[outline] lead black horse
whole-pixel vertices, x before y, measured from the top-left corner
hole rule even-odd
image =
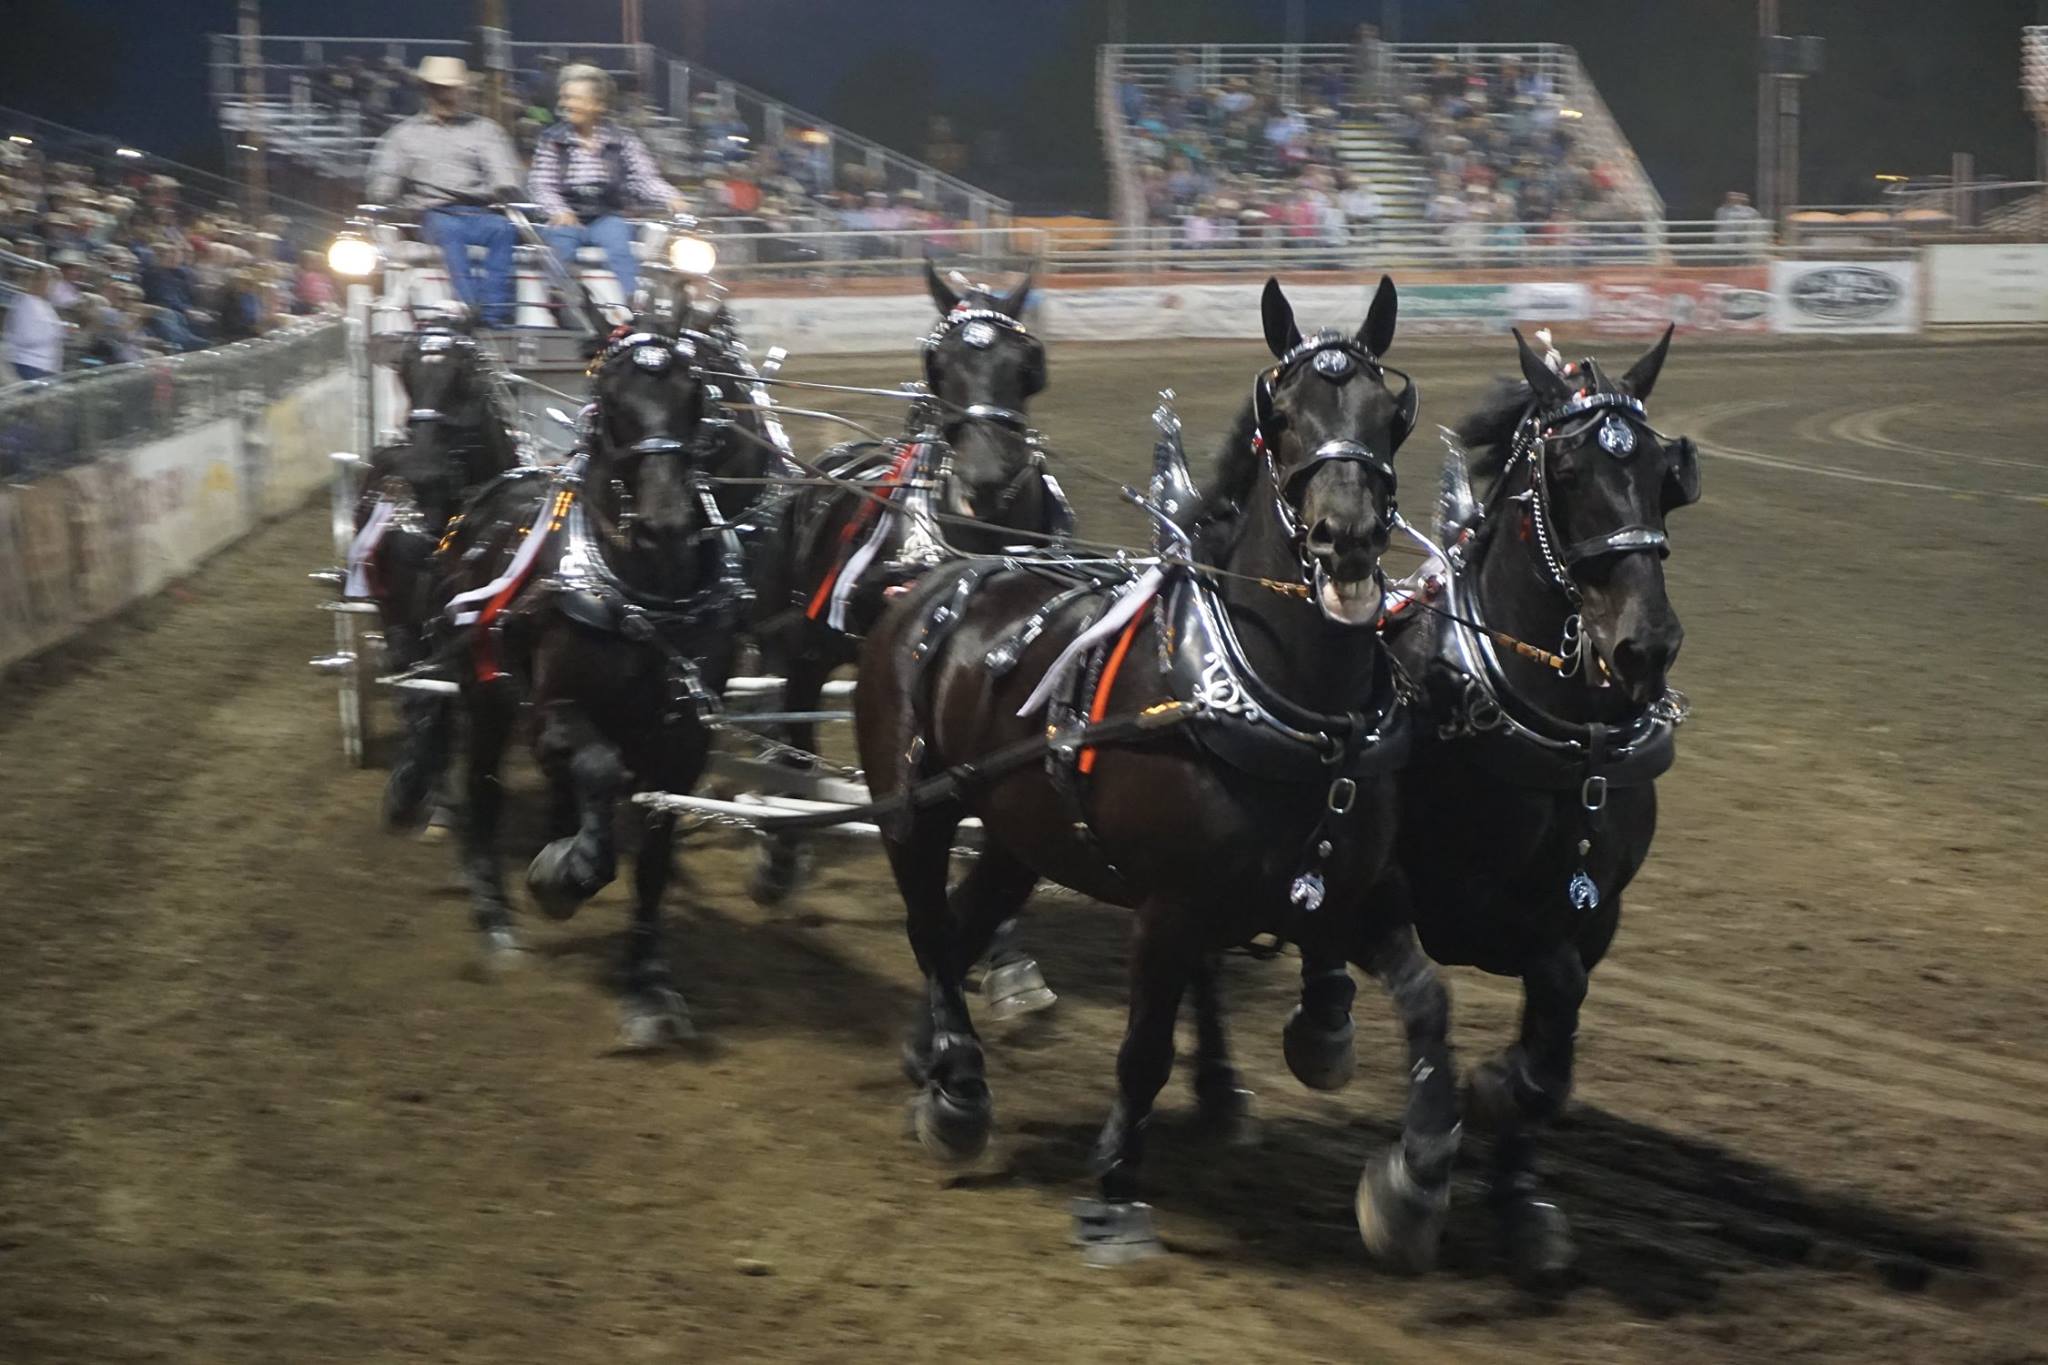
[[[555,838],[532,860],[527,883],[544,912],[564,919],[617,875],[614,823],[618,802],[637,788],[688,793],[705,768],[713,713],[729,670],[748,595],[737,536],[717,505],[705,468],[721,455],[693,342],[686,336],[622,329],[595,359],[581,448],[560,471],[518,471],[485,490],[443,546],[451,624],[463,638],[462,689],[471,726],[462,850],[476,924],[494,961],[516,961],[517,946],[496,843],[503,796],[497,771],[523,702],[532,704],[535,754],[551,785]],[[662,953],[660,901],[671,875],[675,815],[646,814],[635,868],[633,922],[626,942],[623,1041],[645,1047],[691,1034],[689,1015]]]
[[[1467,1114],[1494,1137],[1491,1191],[1515,1278],[1538,1288],[1561,1285],[1574,1258],[1567,1217],[1543,1194],[1534,1166],[1536,1135],[1569,1097],[1579,1006],[1618,926],[1624,892],[1649,853],[1657,821],[1654,779],[1670,765],[1684,702],[1665,682],[1684,635],[1665,588],[1666,515],[1699,499],[1698,455],[1690,440],[1665,438],[1648,424],[1645,407],[1669,350],[1670,331],[1617,380],[1590,359],[1554,368],[1518,338],[1523,381],[1504,385],[1456,434],[1483,454],[1480,472],[1492,480],[1482,501],[1474,497],[1462,450],[1452,449],[1446,466],[1441,529],[1450,565],[1439,590],[1400,612],[1392,647],[1406,670],[1426,687],[1431,720],[1402,779],[1394,877],[1374,894],[1412,918],[1432,958],[1522,979],[1525,1001],[1518,1041],[1472,1075]],[[1304,1000],[1292,1027],[1303,1080],[1328,1087],[1348,1075],[1350,982],[1334,957],[1304,953]]]
[[[927,993],[906,1048],[906,1067],[922,1087],[913,1111],[918,1136],[936,1156],[968,1158],[986,1143],[994,1107],[962,977],[1042,876],[1136,912],[1131,936],[1129,1026],[1117,1061],[1117,1096],[1094,1153],[1101,1198],[1079,1207],[1079,1236],[1093,1260],[1114,1261],[1158,1250],[1138,1179],[1153,1104],[1173,1065],[1173,1028],[1183,994],[1192,985],[1199,1027],[1194,1089],[1205,1117],[1232,1124],[1248,1101],[1227,1051],[1216,978],[1218,953],[1263,932],[1283,932],[1332,958],[1364,964],[1393,994],[1412,1045],[1411,1099],[1402,1147],[1371,1164],[1360,1190],[1367,1242],[1398,1261],[1426,1262],[1434,1251],[1457,1134],[1446,994],[1405,921],[1372,908],[1363,892],[1381,876],[1393,836],[1393,777],[1405,734],[1391,663],[1379,640],[1380,563],[1395,513],[1393,455],[1415,420],[1414,388],[1392,389],[1382,357],[1393,339],[1397,294],[1384,279],[1361,331],[1302,338],[1277,281],[1267,284],[1263,322],[1275,365],[1260,376],[1237,430],[1235,458],[1248,468],[1241,511],[1203,566],[1176,552],[1142,578],[1106,588],[1097,566],[984,558],[932,571],[888,611],[863,648],[855,717],[860,750],[876,798],[901,804],[882,828]],[[1171,428],[1162,439],[1154,490],[1165,542],[1188,546],[1185,526],[1200,506]],[[948,896],[948,855],[959,820],[979,816],[985,845],[971,872]]]

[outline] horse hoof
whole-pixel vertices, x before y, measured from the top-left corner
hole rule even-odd
[[[1167,1252],[1155,1229],[1150,1205],[1140,1202],[1114,1202],[1077,1198],[1072,1205],[1074,1228],[1072,1240],[1080,1249],[1084,1264],[1093,1268],[1116,1269],[1162,1258]]]
[[[1576,1261],[1576,1249],[1567,1216],[1558,1205],[1546,1200],[1522,1196],[1502,1207],[1502,1233],[1513,1282],[1525,1291],[1542,1294],[1558,1294],[1569,1284]]]
[[[936,1083],[929,1083],[912,1102],[912,1131],[929,1155],[950,1165],[975,1160],[986,1148],[992,1126],[992,1103],[985,1089],[976,1097],[961,1097],[949,1093]]]
[[[1234,1084],[1197,1091],[1198,1125],[1205,1136],[1230,1148],[1249,1148],[1259,1146],[1263,1137],[1263,1125],[1256,1112],[1254,1092]]]
[[[483,964],[488,971],[494,973],[516,970],[526,965],[526,954],[517,937],[509,927],[496,927],[481,931]]]
[[[417,830],[415,837],[421,842],[436,843],[444,842],[453,837],[456,827],[457,814],[450,806],[436,804],[433,808],[424,825]]]
[[[1325,1029],[1315,1024],[1300,1005],[1296,1005],[1283,1028],[1283,1052],[1290,1071],[1302,1084],[1314,1090],[1333,1091],[1341,1089],[1349,1083],[1355,1069],[1354,1027],[1348,1014],[1338,1029]]]
[[[552,841],[536,854],[529,866],[526,878],[528,888],[535,901],[545,914],[558,921],[568,920],[608,880],[589,875],[577,866],[576,838],[572,836]]]
[[[1048,987],[1036,960],[1024,958],[989,967],[984,977],[982,986],[992,1020],[1002,1022],[1049,1009],[1057,1003],[1058,996]]]
[[[623,1051],[649,1051],[695,1040],[697,1034],[685,1001],[680,992],[667,988],[652,988],[635,993],[622,1004],[619,1043]]]
[[[1360,1234],[1371,1256],[1388,1267],[1413,1274],[1433,1268],[1447,1217],[1449,1198],[1449,1181],[1430,1189],[1414,1181],[1399,1147],[1369,1162],[1358,1186],[1355,1208]]]
[[[803,880],[808,860],[802,846],[771,838],[760,850],[748,886],[749,897],[758,905],[768,907],[780,905],[796,890]]]

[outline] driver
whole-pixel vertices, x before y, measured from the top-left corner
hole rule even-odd
[[[456,57],[428,56],[415,73],[425,105],[421,112],[394,125],[378,142],[369,165],[367,191],[373,202],[389,204],[403,191],[406,205],[421,210],[420,232],[443,251],[454,293],[486,327],[509,327],[513,320],[513,255],[516,233],[512,223],[486,206],[518,198],[520,174],[513,147],[502,127],[465,109],[470,77],[466,62]],[[468,253],[473,245],[486,251],[479,271]]]
[[[634,133],[606,117],[613,82],[600,67],[573,64],[562,71],[558,88],[559,121],[543,132],[534,153],[529,180],[530,197],[548,213],[548,224],[541,232],[566,267],[573,269],[576,250],[585,244],[601,248],[629,308],[637,285],[633,227],[621,214],[630,203],[664,204],[673,215],[686,211],[684,197],[663,181],[648,149]]]

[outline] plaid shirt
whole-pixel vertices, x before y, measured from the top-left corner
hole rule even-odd
[[[529,193],[550,215],[575,212],[565,192],[571,187],[605,186],[611,177],[604,149],[615,141],[620,148],[625,180],[623,187],[625,201],[667,205],[676,194],[663,179],[644,143],[636,135],[609,120],[596,128],[594,144],[573,132],[566,138],[544,137],[535,152],[529,174]]]

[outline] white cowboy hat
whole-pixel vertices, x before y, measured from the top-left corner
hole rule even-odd
[[[446,87],[467,87],[471,75],[466,63],[462,58],[436,55],[423,58],[415,73],[416,79],[422,84]]]

